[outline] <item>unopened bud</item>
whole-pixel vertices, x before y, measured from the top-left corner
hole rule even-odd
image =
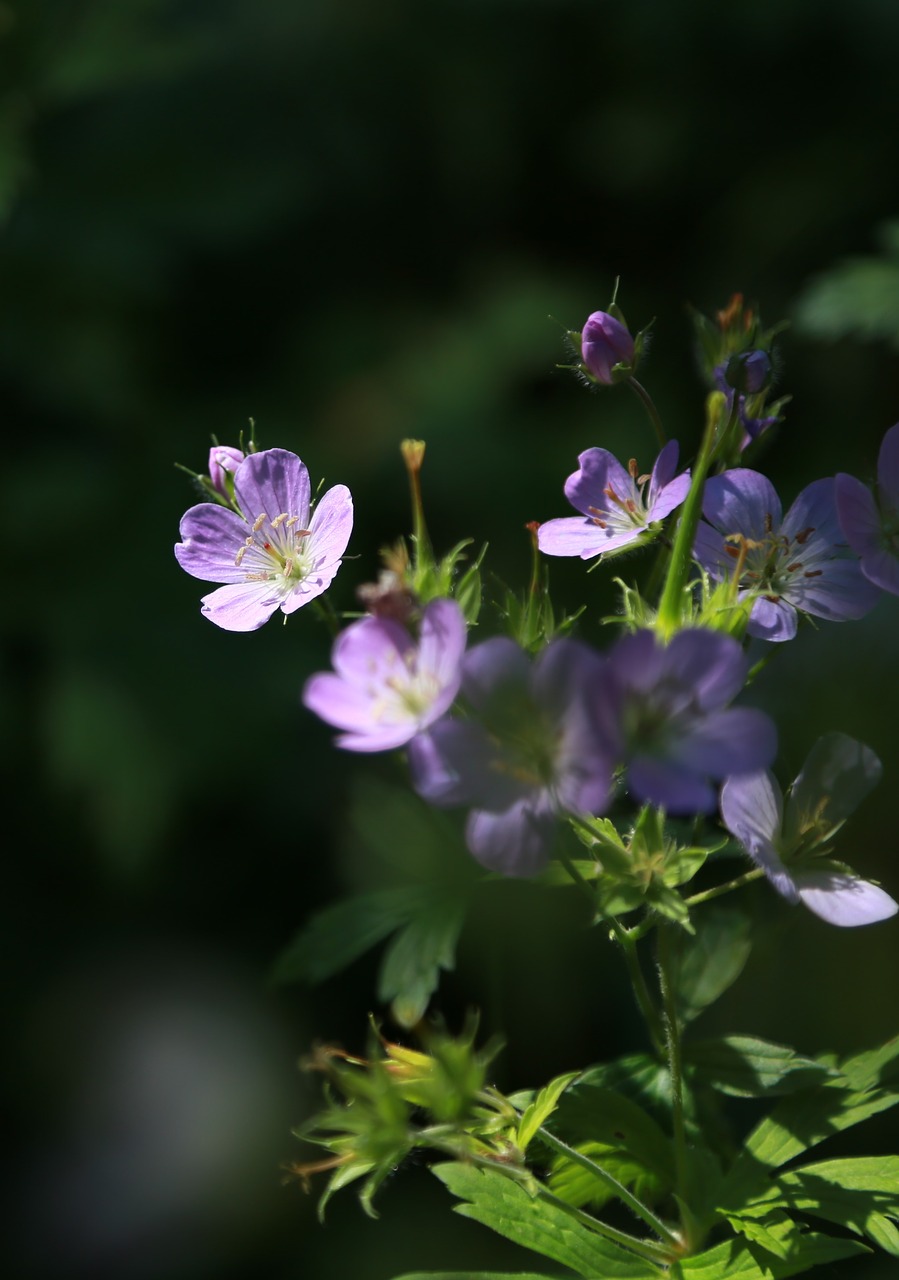
[[[598,311],[588,317],[581,334],[581,350],[583,363],[590,375],[598,382],[604,385],[612,385],[615,381],[612,371],[615,365],[630,365],[634,362],[635,350],[634,339],[626,327],[609,313]]]
[[[728,385],[742,395],[755,395],[765,390],[769,383],[772,371],[772,363],[769,354],[760,348],[739,353],[732,356],[725,367],[725,380]]]
[[[214,489],[225,497],[229,497],[226,485],[226,473],[233,473],[244,459],[245,455],[241,450],[235,447],[215,445],[210,450],[208,463],[209,469],[209,478]]]

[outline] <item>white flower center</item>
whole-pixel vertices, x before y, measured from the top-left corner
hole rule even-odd
[[[298,528],[299,517],[285,512],[271,519],[263,512],[253,522],[251,534],[240,548],[235,559],[235,565],[244,568],[246,581],[271,582],[280,595],[287,595],[316,568],[310,529]]]

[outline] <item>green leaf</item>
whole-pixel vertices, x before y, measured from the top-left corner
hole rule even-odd
[[[728,1221],[733,1229],[774,1256],[783,1259],[788,1257],[789,1250],[786,1240],[774,1229],[788,1223],[791,1229],[797,1229],[792,1221],[782,1212],[774,1211],[774,1216],[770,1215],[768,1224],[755,1220],[729,1215]]]
[[[788,1207],[837,1223],[859,1234],[865,1235],[889,1253],[899,1257],[899,1233],[890,1218],[899,1217],[899,1155],[842,1159],[817,1163],[783,1173],[777,1180],[777,1188]]]
[[[854,1089],[861,1090],[877,1085],[884,1085],[899,1078],[899,1036],[896,1036],[881,1046],[850,1058],[840,1064],[841,1071]]]
[[[670,1180],[661,1178],[625,1152],[608,1144],[592,1141],[577,1141],[576,1150],[586,1156],[638,1197],[644,1204],[653,1205],[670,1189]],[[556,1156],[549,1178],[549,1185],[553,1193],[566,1202],[577,1207],[589,1206],[593,1209],[599,1209],[615,1197],[615,1191],[584,1166],[564,1156]]]
[[[449,898],[444,891],[439,891],[420,907],[413,918],[398,932],[383,957],[378,982],[378,999],[391,1004],[393,1016],[402,1026],[411,1027],[419,1022],[438,983],[441,971],[454,968],[456,943],[465,919],[467,902],[458,896]]]
[[[670,1073],[668,1067],[649,1054],[638,1053],[627,1055],[611,1062],[591,1067],[581,1074],[576,1088],[602,1087],[615,1090],[640,1106],[658,1121],[667,1124],[671,1108],[671,1090]]]
[[[750,918],[740,911],[724,907],[716,907],[695,914],[696,937],[690,941],[683,940],[674,983],[677,1002],[684,1022],[692,1020],[722,995],[738,978],[749,956],[752,943]]]
[[[757,1260],[759,1248],[739,1239],[729,1240],[701,1254],[673,1265],[670,1272],[671,1280],[783,1280],[829,1262],[869,1252],[865,1246],[855,1241],[838,1239],[815,1233],[801,1233],[794,1223],[788,1222],[772,1227],[772,1234],[783,1241],[791,1234],[786,1258],[778,1258],[765,1249],[761,1261]]]
[[[577,1275],[594,1279],[599,1276],[609,1280],[656,1280],[663,1273],[650,1263],[637,1259],[615,1244],[603,1238],[560,1208],[534,1198],[520,1185],[503,1174],[455,1163],[446,1163],[431,1170],[455,1196],[468,1202],[454,1207],[457,1213],[482,1223],[513,1242],[571,1268]]]
[[[578,1080],[561,1098],[551,1127],[577,1143],[591,1141],[628,1156],[666,1185],[670,1185],[673,1179],[674,1165],[670,1139],[659,1125],[639,1104],[617,1091]]]
[[[744,1097],[760,1097],[794,1092],[832,1073],[828,1068],[816,1060],[802,1056],[788,1047],[747,1036],[726,1036],[684,1044],[684,1060],[694,1075],[720,1092],[731,1096]]]
[[[559,1280],[559,1277],[552,1277],[542,1274],[530,1273],[503,1273],[466,1270],[462,1272],[426,1272],[407,1273],[400,1277],[396,1277],[395,1280]]]
[[[579,1072],[571,1072],[556,1078],[547,1084],[527,1107],[520,1119],[516,1139],[516,1144],[522,1152],[525,1152],[531,1140],[550,1115],[555,1111],[560,1097],[565,1090],[578,1076]]]
[[[430,895],[428,890],[418,886],[382,890],[356,896],[316,913],[296,935],[277,961],[272,976],[275,983],[302,982],[317,983],[338,972],[413,917]]]

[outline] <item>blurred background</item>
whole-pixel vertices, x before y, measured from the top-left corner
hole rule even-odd
[[[377,576],[377,549],[408,530],[407,490],[397,445],[408,434],[428,441],[425,487],[431,533],[440,551],[466,536],[490,543],[489,568],[518,586],[528,571],[526,521],[566,514],[561,487],[581,450],[596,443],[650,465],[654,440],[636,401],[621,389],[591,396],[563,371],[562,333],[609,303],[615,276],[632,329],[657,319],[643,374],[670,432],[692,454],[703,415],[686,305],[712,312],[741,290],[770,323],[787,316],[777,393],[794,397],[762,463],[788,503],[807,482],[840,469],[870,478],[883,432],[899,417],[899,201],[897,182],[899,8],[890,0],[762,0],[729,9],[711,0],[428,0],[26,0],[0,4],[0,367],[7,536],[15,543],[3,612],[0,736],[5,782],[6,1061],[10,1070],[13,1275],[193,1279],[353,1277],[384,1280],[413,1269],[528,1266],[518,1251],[451,1213],[447,1195],[422,1168],[403,1168],[380,1195],[381,1222],[368,1222],[350,1193],[333,1201],[324,1229],[298,1183],[282,1185],[281,1164],[308,1156],[291,1136],[318,1096],[296,1063],[317,1039],[362,1049],[374,1001],[374,957],[314,989],[273,985],[271,966],[309,915],[359,883],[378,882],[345,818],[361,776],[400,779],[393,763],[339,756],[297,698],[305,676],[327,664],[328,635],[307,615],[247,637],[218,631],[199,615],[204,586],[180,572],[170,550],[194,490],[176,463],[203,472],[211,437],[233,445],[253,418],[259,443],[298,451],[313,475],[354,490],[358,524],[333,600],[352,609],[355,585]],[[511,1090],[643,1045],[617,958],[570,903],[513,883],[481,894],[439,1003],[452,1020],[477,1005],[485,1032],[507,1035],[496,1083]],[[805,1051],[863,1049],[897,1032],[898,925],[838,933],[758,887],[759,943],[742,979],[702,1025],[789,1041]],[[844,834],[842,849],[862,872],[899,891],[893,802],[899,777],[895,658],[899,600],[885,598],[864,622],[807,632],[777,655],[753,693],[781,725],[780,777],[789,782],[818,733],[834,727],[864,740],[884,759],[885,779]],[[554,561],[553,584],[572,606],[591,593],[583,633],[594,637],[614,598],[598,575]],[[855,1151],[896,1151],[897,1125],[888,1118],[860,1136]],[[885,1280],[894,1264],[872,1259],[831,1267],[832,1276]]]

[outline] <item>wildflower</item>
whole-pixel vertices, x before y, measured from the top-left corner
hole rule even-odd
[[[803,489],[783,519],[780,501],[768,478],[753,470],[736,468],[707,480],[703,500],[704,521],[698,526],[693,555],[714,579],[736,578],[739,600],[749,596],[753,601],[747,632],[753,636],[771,641],[786,641],[796,636],[798,611],[833,621],[857,619],[869,611],[879,597],[875,588],[863,576],[858,562],[850,553],[838,526],[832,479],[819,479]]]
[[[839,473],[835,479],[837,512],[841,529],[852,550],[860,557],[862,572],[869,581],[892,594],[899,595],[899,422],[887,431],[882,442],[878,459],[876,494],[855,477]]]
[[[764,416],[754,417],[749,411],[748,405],[751,400],[754,413],[759,413],[764,404],[765,392],[771,372],[771,360],[764,351],[756,350],[732,356],[726,363],[715,367],[713,377],[717,389],[725,393],[727,400],[727,413],[731,414],[736,396],[738,417],[743,433],[738,452],[742,452],[770,427],[781,421],[781,415],[776,412]],[[773,408],[784,405],[785,401],[780,400]]]
[[[727,386],[737,391],[742,396],[759,394],[766,389],[771,379],[772,363],[768,353],[760,349],[752,349],[734,354],[723,367],[723,377]]]
[[[651,525],[663,519],[684,501],[690,486],[689,471],[677,476],[678,444],[670,440],[661,451],[649,476],[640,474],[635,460],[631,459],[627,469],[606,449],[590,448],[579,455],[579,469],[566,480],[564,491],[569,503],[583,514],[577,517],[563,517],[545,522],[538,529],[538,545],[545,554],[559,556],[580,556],[583,560],[620,548],[638,540],[645,541]]]
[[[581,351],[583,363],[587,371],[596,382],[605,385],[613,385],[616,379],[613,371],[616,365],[632,366],[635,356],[635,342],[627,327],[609,313],[598,311],[588,317],[581,334]]]
[[[493,870],[520,877],[536,873],[548,859],[560,813],[597,814],[605,808],[611,784],[612,744],[604,737],[587,693],[601,678],[605,661],[590,648],[570,639],[555,639],[532,664],[524,651],[508,637],[495,637],[470,649],[463,662],[462,691],[475,716],[467,720],[447,716],[410,744],[409,759],[414,787],[423,798],[440,807],[470,806],[466,827],[467,846],[478,861]]]
[[[619,754],[627,766],[627,786],[636,797],[679,814],[711,811],[717,802],[712,782],[763,768],[773,761],[776,751],[776,730],[769,716],[757,709],[728,707],[745,683],[748,665],[738,641],[723,633],[701,630],[679,631],[666,647],[648,630],[624,636],[612,649],[608,661],[609,682],[593,691],[610,734],[619,735]]]
[[[895,914],[899,905],[881,888],[831,864],[819,870],[789,869],[785,862],[806,859],[817,852],[826,853],[827,842],[880,774],[880,762],[871,750],[844,735],[833,733],[819,740],[790,789],[785,820],[783,795],[775,778],[768,770],[729,779],[721,790],[721,814],[725,825],[765,874],[780,894],[793,904],[801,902],[812,912],[833,925],[851,927],[879,921]]]
[[[399,748],[447,712],[459,690],[467,630],[462,610],[450,599],[435,599],[424,609],[417,643],[401,623],[386,617],[366,617],[348,626],[337,638],[332,649],[333,672],[315,674],[306,683],[302,697],[303,704],[330,725],[345,731],[337,739],[337,745],[349,750],[370,752]]]
[[[208,462],[210,482],[215,490],[227,498],[226,474],[235,472],[237,468],[246,456],[243,451],[235,447],[215,445],[210,449]]]
[[[216,625],[231,631],[251,631],[263,625],[278,607],[287,615],[324,592],[337,572],[352,529],[352,500],[348,489],[340,484],[326,491],[311,513],[310,484],[307,468],[296,455],[280,448],[248,455],[234,471],[234,499],[242,514],[215,503],[201,503],[186,511],[179,530],[183,541],[175,546],[175,554],[184,571],[202,580],[226,584],[202,599],[203,613]]]

